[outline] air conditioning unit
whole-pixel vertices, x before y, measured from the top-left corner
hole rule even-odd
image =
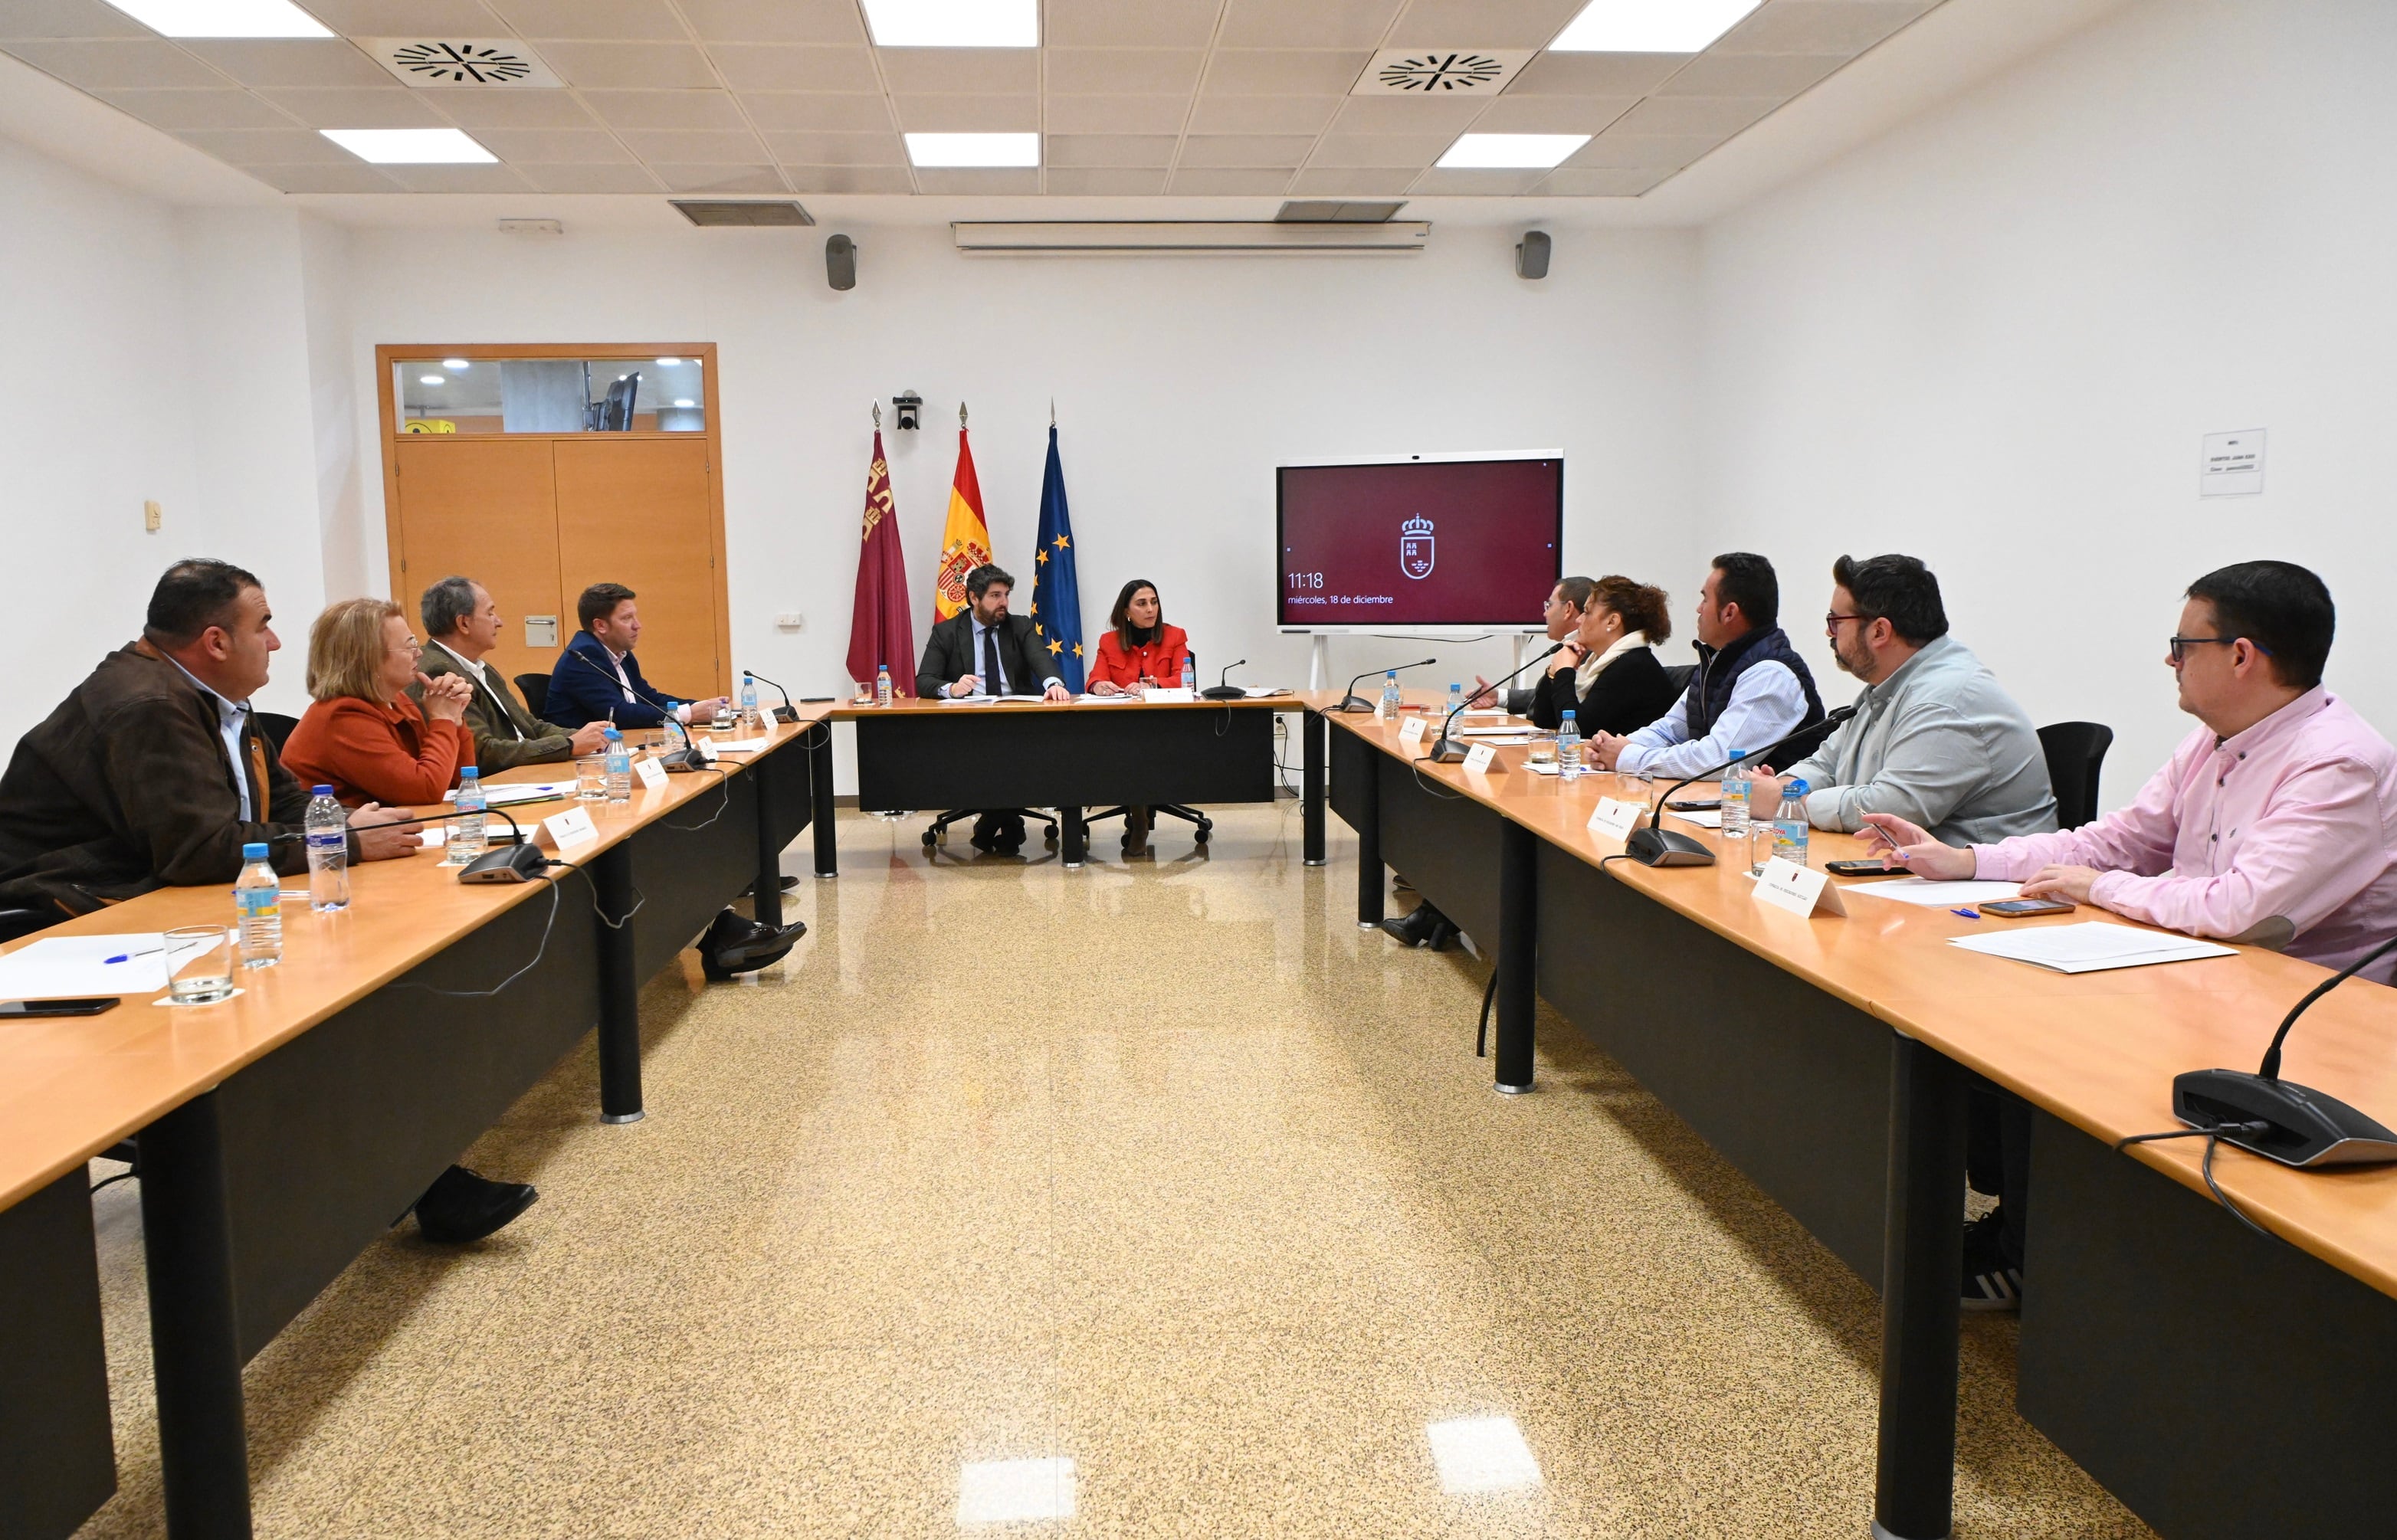
[[[1033,255],[1116,254],[1188,254],[1399,253],[1423,251],[1426,245],[1430,221],[954,221],[952,227],[957,249],[967,253]]]

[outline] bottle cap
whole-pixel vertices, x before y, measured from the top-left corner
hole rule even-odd
[[[247,862],[267,860],[269,853],[269,846],[265,843],[244,843],[243,850],[243,859]]]
[[[1794,778],[1783,786],[1782,795],[1785,799],[1805,796],[1811,789],[1807,781],[1802,778]]]
[[[325,784],[316,784],[312,789],[312,797],[331,797],[334,793],[334,787]]]
[[[459,773],[462,781],[468,780],[478,780],[479,776],[478,768],[474,766],[464,766],[460,768]]]
[[[621,731],[611,723],[604,730],[603,736],[604,741],[613,742],[621,740]]]

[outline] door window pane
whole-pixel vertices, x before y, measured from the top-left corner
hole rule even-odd
[[[704,430],[704,386],[701,360],[695,356],[646,359],[462,358],[453,356],[401,360],[394,366],[399,432],[429,434],[555,434],[596,432],[699,432]]]

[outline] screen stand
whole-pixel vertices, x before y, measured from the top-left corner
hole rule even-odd
[[[1311,691],[1328,690],[1328,636],[1318,632],[1312,637],[1310,669],[1308,688]]]
[[[1525,635],[1518,634],[1512,638],[1511,650],[1510,671],[1520,673],[1524,664],[1526,649],[1528,638]]]

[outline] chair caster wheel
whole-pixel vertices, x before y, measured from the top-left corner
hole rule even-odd
[[[923,846],[929,850],[935,848],[938,841],[937,837],[932,831],[927,831],[921,837]]]
[[[1059,835],[1055,828],[1051,827],[1045,830],[1043,834],[1043,842],[1045,846],[1056,846],[1059,841]]]
[[[1211,836],[1211,830],[1202,827],[1195,831],[1194,836],[1195,843],[1202,846],[1208,843]]]

